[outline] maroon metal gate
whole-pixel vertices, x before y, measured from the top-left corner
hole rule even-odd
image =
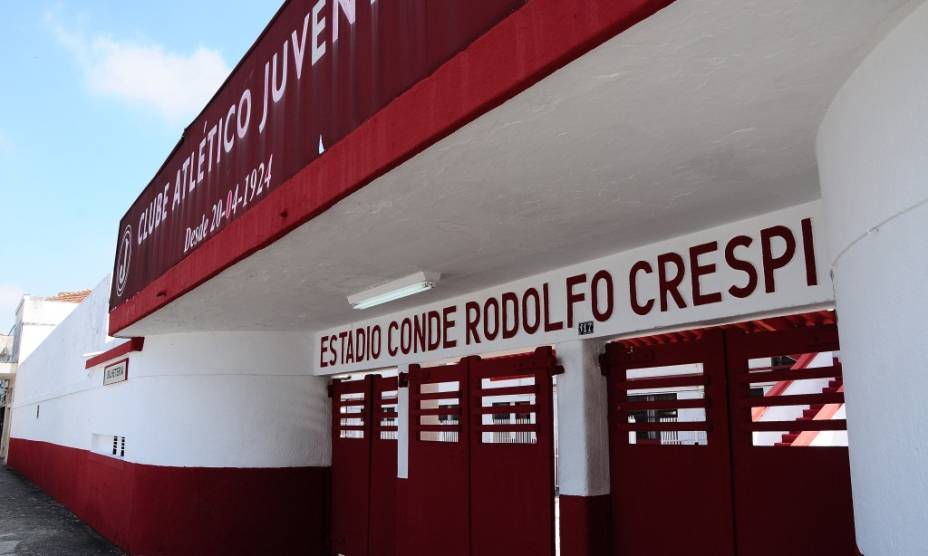
[[[734,555],[729,441],[725,380],[724,342],[722,332],[715,330],[695,333],[691,341],[665,345],[648,345],[638,342],[609,343],[606,356],[609,380],[611,463],[613,502],[613,554],[628,556],[665,556],[690,555],[723,556]]]
[[[349,556],[367,556],[369,536],[370,491],[371,419],[372,380],[364,380],[333,383],[330,390],[333,402],[332,507],[332,542],[333,554]]]
[[[834,355],[839,349],[837,328],[833,325],[751,334],[735,330],[727,330],[728,362],[732,416],[732,440],[737,550],[739,554],[758,556],[790,555],[805,556],[857,554],[854,533],[848,448],[840,445],[815,445],[824,434],[846,434],[846,421],[842,416],[844,400],[841,364]],[[757,395],[757,384],[792,384],[788,390]],[[762,411],[782,411],[785,415],[763,416]],[[795,418],[788,411],[799,413]]]
[[[409,367],[409,442],[407,530],[402,531],[405,546],[411,555],[441,554],[447,556],[469,556],[469,497],[470,485],[468,436],[470,420],[462,417],[468,415],[467,372],[470,360],[466,359],[456,364],[431,368]]]
[[[469,357],[456,364],[432,368],[410,367],[409,530],[402,533],[409,538],[409,554],[441,554],[445,556],[542,556],[554,554],[553,376],[557,365],[551,348],[542,348],[530,354],[490,359]]]
[[[395,556],[397,447],[396,402],[397,379],[371,375],[357,381],[334,382],[331,387],[333,407],[332,524],[332,547],[334,555],[355,556]]]
[[[614,554],[626,556],[694,554],[713,555],[855,555],[853,518],[846,437],[818,435],[846,435],[843,389],[836,328],[829,324],[775,331],[735,327],[689,331],[662,337],[636,339],[609,345],[603,362],[609,377],[614,536]]]
[[[554,460],[553,391],[552,376],[556,366],[552,349],[541,349],[532,354],[488,359],[473,358],[469,371],[472,423],[470,430],[471,444],[471,554],[483,556],[554,556]]]
[[[398,395],[398,379],[394,377],[389,378],[375,377],[373,384],[373,396],[374,418],[372,423],[373,433],[371,437],[370,498],[370,556],[396,556],[397,506],[397,455],[398,433],[397,411]]]

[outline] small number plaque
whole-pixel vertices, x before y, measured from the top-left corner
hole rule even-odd
[[[593,321],[586,321],[578,323],[578,331],[579,335],[589,335],[594,333],[594,325]]]

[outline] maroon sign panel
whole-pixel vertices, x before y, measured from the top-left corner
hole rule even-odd
[[[293,0],[284,5],[256,43],[197,119],[187,128],[181,141],[120,223],[110,309],[132,297],[233,220],[254,206],[355,128],[522,5],[526,0]]]

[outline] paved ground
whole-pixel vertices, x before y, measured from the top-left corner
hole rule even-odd
[[[106,541],[69,511],[41,491],[30,482],[0,465],[0,556],[115,556],[125,554]]]

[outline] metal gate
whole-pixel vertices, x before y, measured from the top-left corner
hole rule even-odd
[[[332,528],[333,554],[348,556],[395,556],[397,457],[397,379],[371,375],[357,381],[335,382],[331,387],[333,406]]]
[[[635,342],[609,344],[607,350],[613,507],[613,553],[625,556],[675,556],[680,554],[714,556],[734,555],[729,441],[725,379],[724,338],[720,330],[694,332],[692,340],[670,345],[645,345]]]
[[[448,556],[469,556],[469,481],[469,419],[461,419],[468,414],[467,371],[471,360],[465,359],[457,364],[431,368],[409,367],[409,441],[407,530],[402,531],[405,546],[410,555],[441,554]]]
[[[469,370],[472,421],[471,434],[471,554],[483,556],[554,556],[554,460],[553,391],[552,376],[557,366],[552,349],[541,349],[532,354],[490,359],[473,359]]]
[[[611,465],[613,491],[614,553],[625,556],[690,554],[762,556],[769,555],[855,555],[843,391],[836,329],[832,324],[796,329],[758,331],[750,328],[707,329],[609,344],[603,363],[609,376]]]
[[[445,556],[545,556],[554,554],[553,376],[557,369],[553,349],[542,348],[530,354],[488,359],[469,357],[454,365],[428,368],[410,367],[409,530],[402,533],[409,537],[409,554],[441,554]]]
[[[838,351],[838,332],[834,325],[748,335],[737,330],[727,330],[728,362],[732,416],[732,437],[736,543],[738,554],[756,556],[792,555],[805,556],[857,554],[854,533],[848,450],[846,446],[846,421],[843,416],[844,398],[841,364],[835,355]],[[789,389],[768,388],[765,395],[759,395],[758,384],[791,384]]]
[[[394,377],[389,378],[375,377],[373,383],[373,395],[374,419],[372,424],[373,432],[371,436],[370,503],[370,556],[397,556],[396,545],[397,517],[397,470],[398,418],[397,412],[398,394],[398,379]]]

